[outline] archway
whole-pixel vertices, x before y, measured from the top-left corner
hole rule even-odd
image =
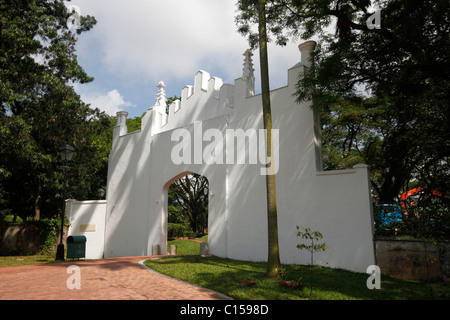
[[[184,172],[167,181],[163,188],[162,220],[161,233],[161,250],[164,255],[168,249],[168,239],[175,237],[187,237],[192,239],[200,237],[206,239],[209,228],[209,181],[205,176],[192,172]]]

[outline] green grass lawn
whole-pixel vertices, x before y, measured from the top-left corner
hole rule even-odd
[[[450,299],[450,285],[442,282],[427,282],[395,279],[384,276],[381,277],[381,289],[368,289],[366,285],[369,274],[358,273],[328,268],[313,268],[306,266],[288,265],[284,266],[286,273],[285,280],[273,280],[265,277],[265,263],[259,263],[239,261],[215,257],[202,257],[198,256],[185,256],[171,257],[152,260],[148,260],[144,263],[152,269],[164,274],[220,292],[235,299],[252,300],[294,300],[309,299],[334,300],[407,300]],[[303,283],[303,291],[278,285],[287,280]],[[310,273],[313,269],[314,273],[312,295],[311,297]],[[254,281],[253,285],[246,286],[241,283],[244,279]]]
[[[17,266],[23,265],[38,264],[50,263],[54,262],[56,256],[54,255],[28,255],[24,256],[0,256],[0,267]]]
[[[177,255],[198,255],[200,251],[200,243],[196,241],[181,239],[177,240],[172,240],[168,241],[168,252],[170,252],[170,245],[177,245]]]

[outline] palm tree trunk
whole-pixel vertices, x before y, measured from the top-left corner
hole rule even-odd
[[[271,170],[275,168],[272,147],[272,121],[270,99],[270,94],[267,47],[267,36],[265,14],[266,0],[259,0],[258,4],[259,20],[259,24],[258,28],[259,34],[259,43],[260,61],[261,75],[262,97],[264,128],[266,131],[266,155],[271,161],[267,163],[267,169]],[[277,217],[276,194],[275,176],[274,171],[266,171],[267,202],[268,232],[268,256],[266,276],[272,278],[276,276],[281,267],[279,253],[278,236]]]

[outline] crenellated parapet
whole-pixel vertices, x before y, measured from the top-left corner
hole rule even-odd
[[[211,76],[207,71],[199,70],[195,75],[193,85],[186,85],[181,92],[181,99],[174,101],[168,106],[165,91],[166,86],[162,80],[157,84],[158,90],[154,105],[148,109],[146,113],[142,118],[141,131],[145,131],[152,135],[182,127],[189,125],[197,121],[203,121],[217,117],[235,113],[235,102],[239,100],[239,104],[248,98],[255,96],[255,78],[252,58],[253,54],[250,50],[246,50],[243,54],[244,58],[242,76],[234,81],[234,84],[225,84],[220,78]],[[308,41],[299,45],[302,58],[300,62],[288,71],[288,82],[291,86],[296,83],[298,79],[298,74],[304,71],[310,64],[310,52],[314,49],[315,41]],[[126,113],[120,112],[118,114],[117,135],[121,136],[127,133],[125,121],[126,117]]]
[[[152,135],[188,125],[196,121],[201,121],[224,115],[233,113],[233,99],[234,91],[232,85],[224,84],[221,78],[213,77],[207,72],[199,69],[194,78],[194,84],[185,86],[181,92],[181,99],[173,102],[169,105],[166,104],[166,99],[164,90],[165,84],[161,81],[158,85],[158,92],[155,105],[148,109],[147,113],[143,116],[142,130],[149,129]],[[151,128],[144,128],[144,126],[151,126]]]

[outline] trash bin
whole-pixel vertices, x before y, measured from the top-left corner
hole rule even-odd
[[[86,241],[87,241],[86,237],[84,236],[69,236],[67,239],[67,258],[85,258]]]

